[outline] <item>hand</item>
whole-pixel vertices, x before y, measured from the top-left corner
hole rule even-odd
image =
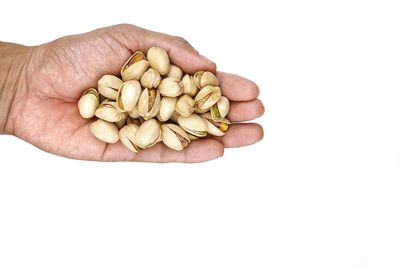
[[[223,138],[209,138],[193,142],[184,151],[176,151],[166,148],[162,143],[138,153],[131,152],[120,143],[114,144],[106,144],[93,137],[89,130],[90,121],[81,118],[77,109],[77,101],[85,89],[96,86],[99,78],[104,74],[119,74],[120,68],[129,56],[136,50],[146,51],[152,46],[160,46],[167,50],[173,63],[181,67],[184,71],[192,74],[198,70],[209,70],[215,72],[217,65],[202,56],[182,38],[167,35],[124,24],[96,30],[88,33],[60,38],[52,42],[35,47],[22,47],[19,56],[24,56],[22,71],[14,85],[13,100],[7,111],[8,116],[3,131],[14,135],[48,152],[75,159],[110,161],[199,162],[213,159],[223,155],[224,147],[237,147],[252,144],[260,140],[264,134],[259,124],[249,123],[233,124]],[[232,74],[218,72],[217,76],[221,83],[222,93],[232,101],[228,117],[233,123],[253,119],[262,115],[264,111],[262,103],[257,98],[260,90],[253,82]]]

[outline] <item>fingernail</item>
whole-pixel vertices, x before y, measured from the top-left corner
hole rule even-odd
[[[206,57],[200,54],[199,53],[200,58],[208,63],[215,63]]]

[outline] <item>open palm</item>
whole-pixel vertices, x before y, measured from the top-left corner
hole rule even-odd
[[[196,162],[208,160],[221,156],[225,147],[237,147],[254,143],[262,139],[262,129],[259,125],[251,123],[234,124],[223,138],[206,139],[193,142],[183,151],[175,151],[167,148],[160,143],[139,153],[134,153],[125,148],[120,142],[115,144],[106,144],[93,137],[89,130],[90,121],[81,118],[77,108],[77,101],[85,89],[96,86],[99,78],[104,74],[119,74],[120,68],[129,56],[136,50],[145,51],[152,46],[160,46],[167,50],[173,63],[179,66],[187,73],[193,73],[199,70],[215,71],[216,65],[200,55],[182,38],[167,35],[150,31],[131,25],[117,25],[83,34],[65,37],[34,48],[29,61],[29,74],[23,94],[17,99],[12,116],[15,135],[48,152],[76,159],[114,161],[142,161],[165,162],[175,161],[186,162]],[[228,117],[233,123],[253,119],[263,114],[263,106],[257,98],[259,92],[257,87],[253,82],[235,75],[217,72],[223,94],[232,101]]]

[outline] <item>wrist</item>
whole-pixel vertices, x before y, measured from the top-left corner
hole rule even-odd
[[[14,123],[12,114],[15,107],[14,104],[20,101],[26,93],[27,88],[28,72],[27,68],[32,48],[26,47],[18,44],[4,43],[0,42],[0,134],[13,134]]]

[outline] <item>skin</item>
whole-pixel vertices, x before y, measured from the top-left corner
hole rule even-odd
[[[228,117],[234,123],[223,138],[209,138],[193,142],[184,151],[173,151],[160,143],[139,153],[132,153],[119,142],[115,144],[106,144],[93,137],[89,131],[89,125],[92,120],[85,120],[80,117],[77,107],[77,102],[85,89],[96,86],[99,78],[104,74],[119,75],[120,68],[133,52],[137,50],[147,51],[152,46],[164,47],[168,52],[172,62],[182,68],[184,72],[193,74],[198,70],[216,71],[216,64],[200,55],[188,42],[181,38],[151,31],[131,25],[123,24],[100,29],[82,34],[64,37],[39,46],[27,47],[15,44],[0,43],[0,133],[13,135],[26,141],[45,151],[73,159],[105,161],[193,162],[200,162],[222,157],[225,148],[251,145],[261,140],[263,136],[262,126],[254,123],[241,123],[261,116],[264,112],[264,107],[258,99],[259,89],[254,82],[233,74],[217,72],[217,76],[220,81],[222,92],[231,102],[231,108]]]

